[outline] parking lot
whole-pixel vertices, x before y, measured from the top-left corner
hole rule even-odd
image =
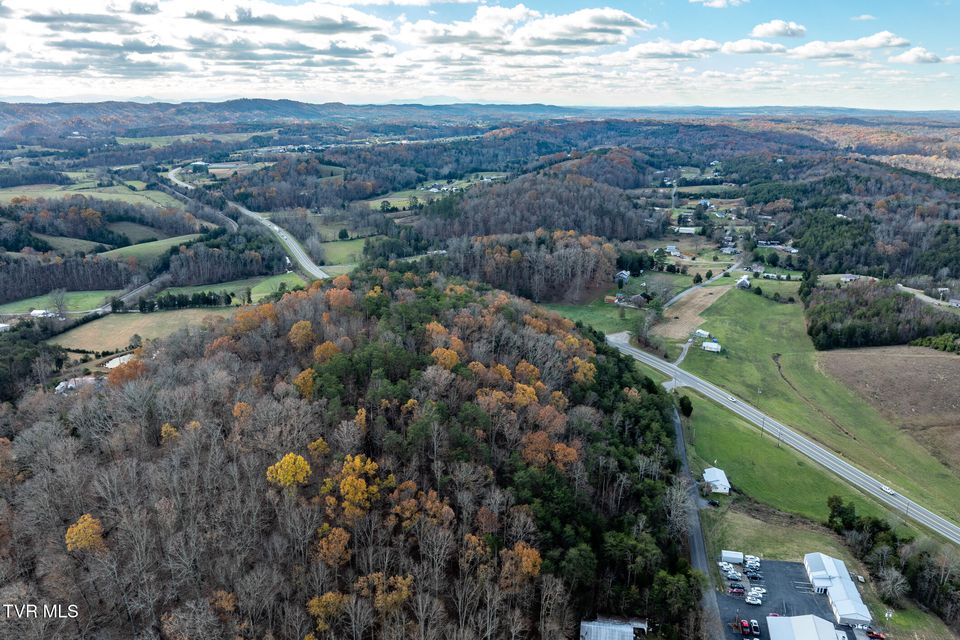
[[[765,617],[774,612],[782,616],[792,616],[812,614],[832,622],[834,618],[825,594],[815,594],[808,580],[802,563],[762,560],[761,565],[762,581],[749,582],[745,577],[741,581],[748,590],[750,586],[763,586],[767,591],[760,606],[746,604],[743,596],[734,596],[726,593],[716,594],[721,616],[728,631],[728,637],[742,636],[729,625],[738,618],[758,621],[761,629],[760,637],[768,638],[768,630]],[[848,637],[853,640],[852,634],[848,632]],[[724,585],[729,583],[724,578]]]

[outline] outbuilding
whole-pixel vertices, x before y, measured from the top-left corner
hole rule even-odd
[[[6,332],[11,330],[12,326],[12,325],[5,323],[0,323],[0,333]]]
[[[593,621],[580,621],[580,640],[634,640],[640,635],[646,635],[648,631],[648,622],[644,619],[600,619]]]
[[[721,352],[721,345],[717,342],[704,341],[701,346],[702,350],[710,352],[717,353]]]
[[[849,573],[844,562],[822,553],[817,552],[804,555],[804,565],[811,584],[817,593],[826,593],[837,623],[851,626],[866,625],[872,623],[872,617]]]
[[[703,473],[704,482],[710,487],[712,493],[729,494],[731,487],[726,475],[722,469],[711,467],[705,469]]]
[[[711,335],[708,331],[700,329],[696,329],[694,334],[698,337],[703,338],[709,338],[712,336]]]
[[[770,640],[838,640],[838,638],[845,640],[847,636],[846,632],[836,630],[833,624],[826,620],[814,615],[805,615],[788,617],[782,616],[770,616],[766,617]]]

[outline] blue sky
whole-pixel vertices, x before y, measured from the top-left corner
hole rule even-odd
[[[950,0],[898,2],[727,0],[497,2],[410,0],[336,0],[301,2],[286,0],[87,0],[83,3],[48,0],[0,0],[0,99],[33,96],[44,99],[148,97],[167,100],[219,99],[243,96],[360,103],[429,99],[595,105],[817,105],[907,109],[960,109],[960,42],[954,26],[960,24],[960,8]]]

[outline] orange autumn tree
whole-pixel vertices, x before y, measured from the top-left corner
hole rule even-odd
[[[138,359],[133,359],[119,365],[110,371],[108,375],[108,381],[111,386],[118,387],[143,376],[146,372],[146,364],[142,361]]]
[[[362,454],[356,455],[347,455],[338,474],[325,480],[321,487],[321,493],[324,497],[328,517],[335,518],[340,514],[346,522],[353,522],[369,510],[374,500],[380,496],[382,489],[391,490],[396,483],[391,475],[385,481],[378,477],[379,465],[373,460]]]
[[[499,583],[502,588],[509,592],[515,592],[527,584],[540,574],[542,559],[538,550],[525,542],[519,541],[510,549],[505,549],[500,552],[501,562],[501,571]]]
[[[398,575],[389,577],[379,572],[360,577],[355,584],[356,591],[364,597],[372,598],[374,609],[382,615],[386,615],[398,611],[412,595],[413,576],[409,575],[403,576]]]
[[[300,372],[294,379],[293,384],[303,398],[308,399],[313,397],[315,385],[313,369],[308,368]]]
[[[347,595],[336,592],[327,592],[309,600],[307,604],[307,611],[314,618],[317,631],[323,632],[328,631],[331,627],[331,623],[344,609],[348,599]]]
[[[335,355],[340,353],[340,349],[332,342],[328,340],[317,346],[313,352],[314,360],[320,363],[324,363]]]
[[[451,349],[441,347],[437,347],[431,354],[438,365],[448,370],[453,369],[459,362],[459,357],[457,353]]]
[[[318,530],[319,539],[317,545],[317,555],[325,564],[334,569],[338,569],[349,561],[351,557],[351,552],[348,545],[351,537],[349,532],[339,527],[332,527],[325,525]]]

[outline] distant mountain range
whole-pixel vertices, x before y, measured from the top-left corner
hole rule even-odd
[[[63,135],[76,131],[85,135],[120,134],[132,129],[178,125],[193,127],[200,125],[288,123],[295,122],[326,122],[346,124],[356,121],[457,123],[500,122],[564,118],[785,117],[796,118],[813,117],[866,119],[887,118],[960,122],[960,111],[915,112],[824,107],[695,107],[687,106],[637,107],[566,107],[541,104],[490,104],[468,103],[440,104],[387,104],[351,105],[340,103],[314,104],[289,100],[238,99],[219,102],[148,103],[129,101],[54,103],[0,102],[0,135],[19,137],[27,135]]]

